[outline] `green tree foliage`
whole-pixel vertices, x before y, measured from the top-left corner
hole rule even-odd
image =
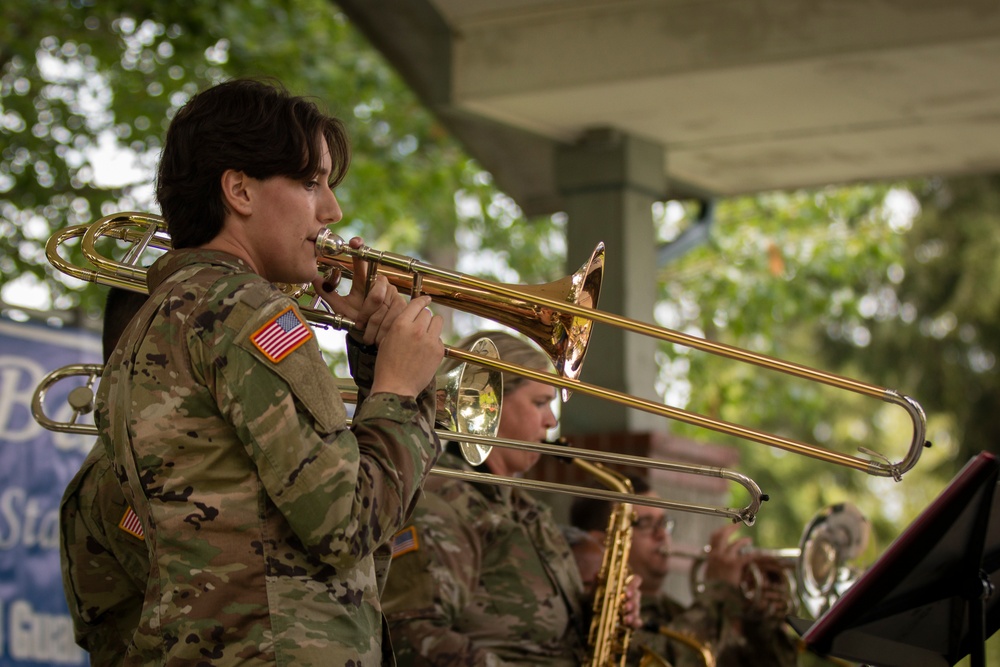
[[[14,0],[0,6],[0,242],[0,277],[4,282],[31,277],[50,292],[53,308],[65,311],[79,306],[96,315],[100,309],[102,289],[78,285],[53,271],[44,257],[44,243],[53,231],[122,210],[155,211],[151,198],[151,176],[168,118],[197,90],[234,75],[278,77],[292,92],[314,96],[349,125],[354,151],[351,174],[337,192],[345,212],[341,235],[361,235],[374,247],[418,255],[456,248],[456,238],[475,244],[473,231],[487,229],[523,229],[514,241],[498,246],[497,258],[525,282],[554,277],[562,263],[559,244],[551,245],[560,223],[545,218],[525,225],[519,210],[492,187],[491,180],[417,101],[389,67],[327,0],[264,0],[182,3],[159,0]],[[98,175],[94,150],[110,142],[124,150],[113,174],[120,179],[134,166],[138,175],[109,187]]]
[[[720,202],[710,242],[665,268],[661,277],[662,303],[657,316],[666,326],[765,355],[797,363],[926,400],[919,381],[927,355],[884,355],[881,364],[870,363],[879,340],[903,328],[907,311],[902,290],[908,264],[907,251],[919,222],[911,229],[886,202],[887,195],[901,192],[885,184],[742,197]],[[876,399],[680,347],[663,346],[660,381],[667,397],[695,412],[783,436],[841,454],[856,455],[862,446],[896,461],[903,459],[913,437],[906,411]],[[757,481],[773,500],[762,510],[755,533],[758,544],[795,545],[803,527],[817,509],[835,502],[852,501],[873,521],[881,549],[938,493],[964,459],[960,456],[949,412],[933,411],[929,421],[929,438],[937,443],[899,483],[834,464],[683,425],[673,427],[676,432],[698,439],[732,444],[741,451],[740,469]],[[664,217],[662,235],[668,239],[677,232],[676,224]]]
[[[841,356],[852,356],[858,363],[905,384],[921,397],[928,411],[949,415],[953,421],[955,462],[959,464],[981,450],[1000,452],[1000,380],[996,367],[1000,343],[1000,175],[929,180],[910,186],[920,205],[920,213],[908,234],[900,263],[906,270],[897,287],[898,316],[875,323],[871,347],[860,350],[839,350]]]
[[[350,175],[337,192],[345,212],[341,235],[363,235],[372,246],[430,258],[460,259],[459,249],[478,251],[478,264],[460,269],[509,282],[534,283],[561,277],[565,253],[562,218],[527,221],[404,85],[328,0],[223,0],[213,3],[181,3],[162,0],[13,0],[0,4],[0,282],[32,280],[49,292],[52,308],[99,313],[103,289],[66,279],[49,267],[43,245],[53,231],[121,210],[153,211],[151,176],[168,118],[198,89],[232,76],[274,76],[296,93],[314,95],[349,125],[355,153]],[[666,268],[660,277],[659,322],[665,326],[912,394],[928,409],[932,447],[901,483],[678,424],[677,433],[739,447],[742,469],[772,495],[755,528],[758,545],[792,546],[814,510],[836,501],[852,500],[874,521],[880,550],[928,503],[974,451],[998,449],[1000,389],[995,368],[1000,344],[1000,176],[918,182],[909,186],[921,208],[912,225],[898,220],[885,199],[902,191],[883,184],[733,198],[719,203],[711,241]],[[896,407],[690,350],[664,344],[659,357],[661,390],[672,404],[851,455],[864,446],[898,461],[910,440],[909,422]],[[110,174],[101,174],[95,152],[111,143],[121,150]],[[667,241],[679,231],[676,218],[661,218],[661,237]]]

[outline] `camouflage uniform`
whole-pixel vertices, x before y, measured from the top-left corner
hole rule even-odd
[[[352,345],[348,352],[361,395],[352,430],[345,430],[346,411],[312,334],[294,303],[235,256],[209,250],[178,250],[161,257],[149,270],[150,298],[123,336],[100,383],[97,412],[102,441],[112,456],[122,488],[142,522],[152,563],[141,619],[126,659],[127,664],[312,665],[361,667],[381,662],[384,627],[378,596],[387,565],[388,541],[409,514],[424,478],[441,450],[433,431],[434,395],[426,390],[416,399],[383,393],[369,396],[375,357]],[[277,348],[264,339],[280,326],[285,335]]]
[[[392,566],[382,601],[389,622],[397,661],[401,666],[424,665],[443,667],[474,665],[579,665],[583,649],[583,586],[569,547],[547,509],[516,488],[430,477],[409,525],[394,539]],[[469,469],[459,457],[447,452],[439,463],[444,467]]]
[[[103,446],[97,442],[85,459],[80,469],[65,490],[60,507],[60,547],[63,582],[77,644],[89,652],[92,665],[116,665],[121,663],[139,621],[149,568],[149,560],[141,532],[129,520],[133,516],[121,490]]]
[[[715,657],[717,667],[793,667],[796,663],[797,655],[794,641],[779,620],[760,616],[748,610],[743,594],[734,586],[719,582],[709,582],[703,592],[699,593],[691,606],[686,608],[665,594],[658,596],[643,595],[641,604],[644,627],[651,628],[666,626],[669,630],[682,633],[709,647]],[[673,667],[692,667],[703,665],[695,650],[678,641],[653,631],[644,629],[635,631],[630,645],[629,664],[638,665],[643,646],[669,661]]]

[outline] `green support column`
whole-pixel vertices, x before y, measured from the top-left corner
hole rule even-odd
[[[652,220],[652,204],[663,196],[665,175],[663,146],[612,130],[593,130],[576,144],[561,150],[556,159],[557,178],[568,216],[568,236],[567,272],[572,273],[587,259],[597,243],[603,241],[606,247],[606,261],[599,306],[600,310],[652,323],[656,296],[655,265],[656,240]],[[657,371],[654,356],[656,340],[603,325],[596,325],[581,378],[585,382],[655,400],[654,385]],[[610,402],[576,393],[563,409],[562,428],[563,433],[595,433],[666,430],[665,419]]]

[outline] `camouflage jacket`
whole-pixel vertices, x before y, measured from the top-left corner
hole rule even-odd
[[[215,251],[179,250],[161,257],[149,270],[150,297],[123,336],[107,366],[98,391],[97,416],[102,441],[111,456],[123,490],[142,522],[152,562],[140,624],[125,661],[130,664],[313,665],[357,667],[381,663],[383,628],[378,593],[386,567],[389,540],[410,513],[424,479],[441,449],[433,430],[435,404],[432,385],[417,398],[362,392],[351,430],[345,428],[346,411],[311,330],[292,301],[233,256]]]
[[[661,627],[707,646],[715,658],[717,667],[795,667],[797,658],[795,643],[785,626],[779,619],[764,618],[749,608],[741,592],[736,587],[721,583],[709,583],[703,592],[699,593],[690,607],[686,608],[665,594],[658,596],[642,595],[642,617],[645,629],[634,632],[630,647],[629,664],[638,665],[643,653],[643,647],[667,660],[674,667],[693,667],[703,665],[696,651],[683,640],[654,630]]]
[[[89,652],[91,664],[97,666],[120,664],[139,621],[149,568],[149,561],[145,543],[113,472],[103,445],[96,443],[65,490],[60,507],[60,551],[63,583],[77,644]]]
[[[569,547],[547,509],[517,489],[431,476],[409,524],[393,541],[393,561],[383,599],[398,664],[449,667],[480,665],[578,665],[584,646],[583,630],[582,583]],[[444,467],[469,469],[460,458],[447,452],[440,461]]]

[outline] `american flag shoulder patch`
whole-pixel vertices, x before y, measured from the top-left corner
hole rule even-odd
[[[415,526],[409,526],[396,534],[392,541],[392,557],[393,559],[399,556],[420,549]]]
[[[293,306],[289,306],[263,326],[251,336],[251,342],[271,361],[276,363],[280,361],[311,338],[313,334],[311,329],[302,319]]]
[[[144,540],[144,532],[138,517],[132,508],[128,506],[126,511],[118,525],[119,528],[129,534],[141,540]]]

